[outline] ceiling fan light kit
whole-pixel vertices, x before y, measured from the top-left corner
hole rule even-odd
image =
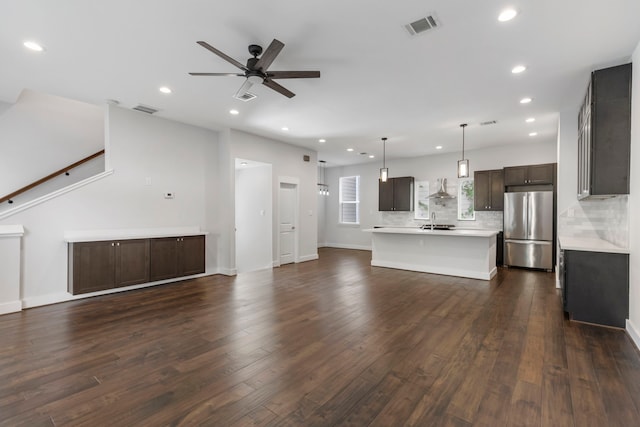
[[[245,77],[245,81],[233,97],[243,99],[253,85],[261,83],[273,90],[291,99],[295,94],[273,80],[278,79],[307,78],[320,78],[320,71],[267,71],[269,67],[278,55],[284,46],[284,43],[274,39],[264,52],[261,46],[253,44],[249,45],[248,50],[253,57],[247,60],[246,66],[217,49],[204,41],[199,41],[196,43],[225,60],[243,71],[243,73],[188,73],[193,76],[238,76]]]

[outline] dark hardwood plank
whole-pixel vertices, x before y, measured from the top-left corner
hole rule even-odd
[[[640,417],[640,355],[623,331],[570,322],[563,312],[553,273],[502,268],[491,282],[372,267],[369,252],[322,248],[319,260],[230,277],[216,276],[36,308],[0,317],[0,426],[107,425],[340,426],[400,425],[411,426],[597,426],[634,425]]]

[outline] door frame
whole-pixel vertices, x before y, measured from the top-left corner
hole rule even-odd
[[[278,199],[274,205],[277,206],[277,212],[273,229],[276,234],[274,239],[276,242],[276,258],[273,263],[274,267],[278,267],[281,265],[280,260],[280,193],[282,184],[295,185],[294,196],[294,219],[293,223],[295,228],[294,237],[294,244],[293,263],[299,263],[299,239],[300,235],[299,230],[299,198],[300,179],[296,177],[278,176],[277,195]]]

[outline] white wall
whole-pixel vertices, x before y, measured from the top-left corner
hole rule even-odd
[[[299,179],[299,228],[298,239],[299,261],[317,259],[317,152],[255,135],[235,130],[227,130],[220,135],[220,162],[233,165],[234,158],[239,158],[272,164],[272,182],[273,206],[278,206],[277,199],[279,177],[291,177]],[[220,172],[221,198],[220,202],[225,208],[220,214],[220,220],[217,229],[220,234],[220,270],[226,274],[232,274],[236,272],[235,251],[235,239],[233,232],[235,225],[235,194],[234,187],[235,175],[233,167],[222,166]],[[272,245],[273,262],[277,265],[277,239],[273,238]],[[278,216],[274,210],[272,225],[272,234],[276,235],[278,228],[277,220]],[[311,158],[308,162],[303,161],[304,154]]]
[[[104,145],[104,111],[103,107],[27,90],[23,90],[15,105],[0,111],[0,196],[4,196],[35,181],[103,149]]]
[[[236,262],[237,272],[240,273],[273,267],[272,241],[273,237],[272,222],[273,211],[272,206],[272,171],[271,165],[261,165],[245,168],[237,168],[235,174],[235,214],[236,244]]]
[[[218,186],[207,186],[205,180],[215,178],[217,162],[217,134],[211,131],[154,117],[141,113],[116,107],[109,107],[108,117],[109,149],[109,161],[114,170],[113,174],[105,178],[0,221],[1,224],[24,224],[23,253],[22,297],[25,305],[30,306],[68,299],[67,288],[67,246],[63,239],[65,230],[145,228],[196,226],[206,229],[208,224],[217,222],[217,211],[208,210],[208,200],[217,200],[219,193]],[[209,247],[216,245],[207,242],[207,272],[216,272],[216,250],[210,251]],[[163,192],[174,192],[175,199],[164,199]]]
[[[637,218],[640,218],[640,97],[640,42],[632,56],[633,67],[632,86],[632,110],[631,133],[631,166],[629,208],[631,221],[630,222],[630,302],[629,308],[630,314],[627,329],[638,347],[640,347],[640,222]]]
[[[327,182],[332,190],[327,202],[325,235],[327,246],[367,249],[371,247],[371,235],[360,230],[386,223],[391,219],[383,213],[378,212],[378,179],[381,162],[349,166],[327,168],[326,174]],[[543,141],[535,143],[524,143],[511,146],[497,147],[466,152],[466,156],[470,161],[471,174],[477,170],[498,169],[502,167],[556,162],[556,141]],[[438,178],[447,178],[452,191],[455,191],[456,173],[458,153],[444,154],[405,159],[391,160],[386,162],[391,177],[412,176],[418,181],[427,180],[432,187]],[[360,226],[342,225],[338,223],[338,197],[339,176],[360,175]],[[474,226],[473,222],[466,222],[465,225]],[[407,215],[400,213],[392,213],[391,215]]]

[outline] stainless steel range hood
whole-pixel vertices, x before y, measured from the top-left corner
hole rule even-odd
[[[457,197],[453,195],[450,195],[446,190],[446,178],[441,178],[437,180],[438,182],[438,191],[434,193],[429,196],[430,199],[454,199]]]

